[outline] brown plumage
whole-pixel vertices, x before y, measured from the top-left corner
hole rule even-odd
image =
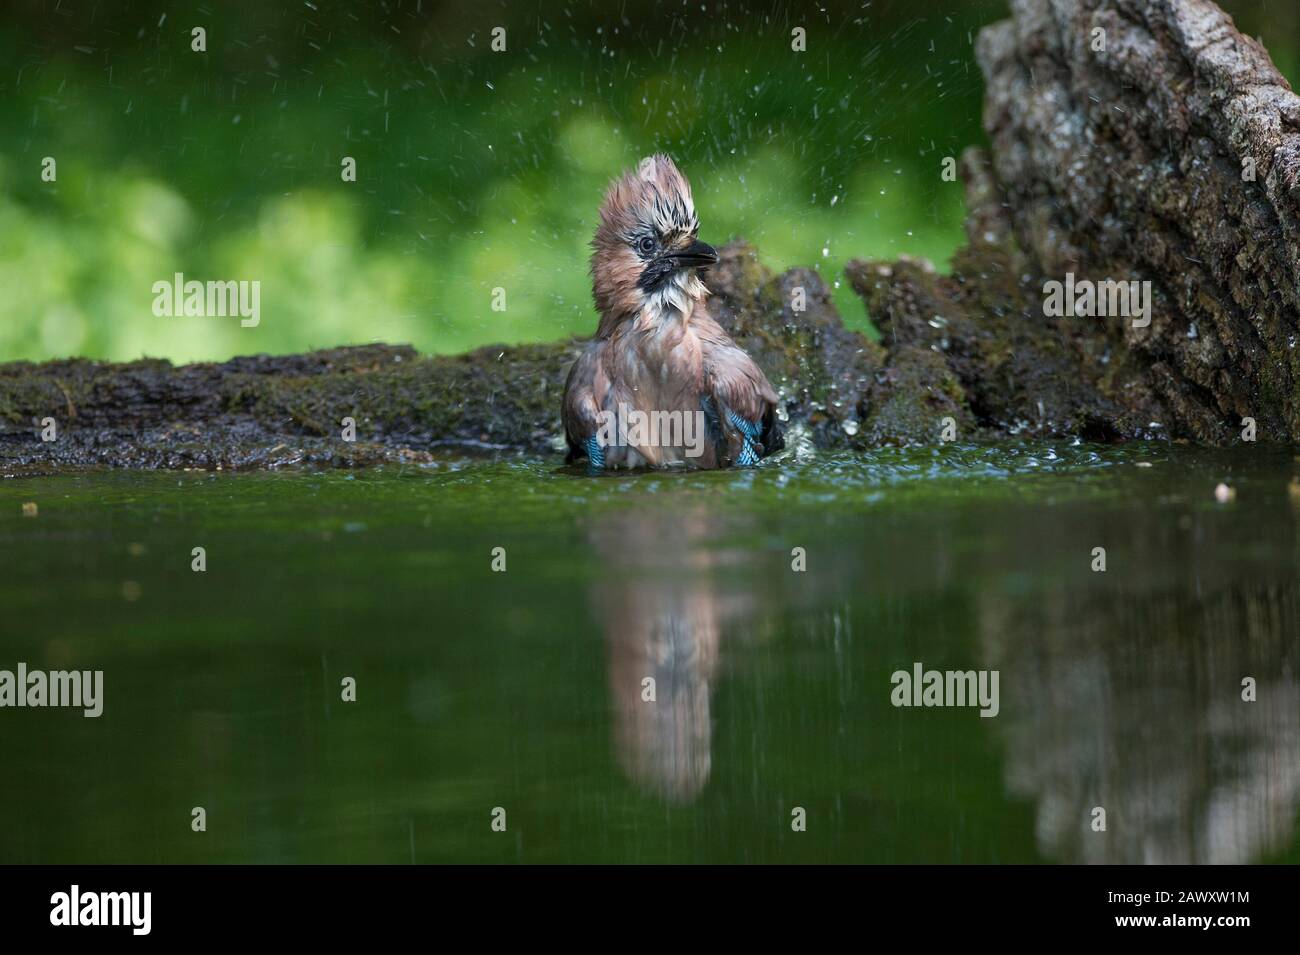
[[[669,157],[659,154],[646,159],[611,184],[601,208],[591,263],[595,303],[601,315],[597,333],[570,369],[561,410],[571,461],[586,457],[594,467],[618,468],[686,466],[712,468],[751,464],[783,447],[775,415],[778,396],[762,371],[710,316],[705,302],[708,292],[697,271],[717,261],[716,250],[697,239],[699,226],[689,184]],[[638,412],[648,427],[636,429]]]

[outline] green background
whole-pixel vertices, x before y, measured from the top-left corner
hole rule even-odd
[[[706,240],[747,237],[772,268],[811,264],[823,271],[849,324],[870,331],[869,318],[840,277],[848,258],[924,255],[942,266],[961,240],[961,186],[940,181],[941,160],[980,140],[982,82],[971,47],[977,29],[1006,15],[1004,3],[980,0],[762,5],[753,3],[372,3],[237,2],[210,4],[18,0],[0,18],[0,359],[64,357],[207,359],[374,341],[409,342],[428,352],[454,352],[487,343],[552,340],[594,329],[586,256],[600,196],[610,178],[652,150],[670,151],[692,179]],[[180,271],[189,279],[261,281],[261,324],[253,330],[229,318],[158,318],[151,311],[153,284]],[[1294,3],[1242,0],[1227,5],[1294,76],[1299,18]],[[207,53],[190,51],[193,26],[207,29]],[[792,27],[807,28],[807,52],[791,51]],[[343,156],[357,159],[358,181],[341,181]],[[507,51],[488,48],[494,26],[506,27]],[[57,182],[40,181],[45,156],[57,161]],[[490,309],[496,287],[506,289],[506,311]]]

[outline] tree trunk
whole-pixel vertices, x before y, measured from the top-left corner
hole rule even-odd
[[[1127,367],[1117,378],[1088,360],[1087,369],[1109,397],[1145,414],[1148,398],[1159,406],[1155,419],[1169,432],[1217,444],[1237,439],[1243,416],[1257,420],[1260,438],[1283,441],[1300,439],[1300,353],[1296,351],[1300,300],[1300,102],[1259,43],[1238,33],[1229,17],[1208,0],[1013,0],[1014,20],[983,30],[976,50],[987,84],[985,123],[1014,234],[1046,276],[1060,278],[1064,272],[1151,281],[1155,293],[1151,327],[1074,320],[1086,326],[1079,345],[1086,358],[1119,357]]]

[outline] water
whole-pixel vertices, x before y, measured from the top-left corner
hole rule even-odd
[[[104,715],[92,720],[70,709],[0,709],[0,862],[868,861],[1009,862],[1300,861],[1300,699],[1296,568],[1300,470],[1290,454],[1261,448],[1217,453],[1159,446],[1016,446],[797,455],[757,471],[588,478],[549,459],[448,460],[435,467],[323,473],[104,473],[0,483],[0,594],[5,608],[0,666],[104,671]],[[891,674],[920,662],[926,669],[999,671],[999,710],[893,707]],[[191,831],[192,808],[206,809],[207,831]],[[206,548],[207,572],[190,570],[196,546]],[[1092,571],[1094,547],[1106,548],[1106,572]],[[1093,807],[1106,809],[1106,831],[1092,831]],[[356,702],[340,699],[346,677],[356,679]],[[792,548],[803,548],[807,571],[792,571]],[[1241,700],[1245,677],[1256,680],[1256,702]],[[494,808],[505,809],[506,832],[491,830]],[[1236,490],[1231,503],[1215,502],[1219,482]],[[806,832],[791,831],[795,808],[806,811]],[[641,700],[645,678],[655,679],[655,703]],[[496,547],[504,548],[505,572],[492,571]]]

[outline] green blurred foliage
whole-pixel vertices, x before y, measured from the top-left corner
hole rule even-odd
[[[673,153],[692,180],[706,240],[746,237],[774,269],[807,264],[822,270],[848,322],[871,332],[868,318],[840,276],[849,257],[927,256],[942,266],[961,240],[961,186],[940,181],[940,162],[979,140],[981,82],[970,44],[978,27],[1006,15],[998,0],[942,0],[929,7],[891,0],[796,7],[744,3],[506,4],[403,0],[350,4],[237,2],[219,5],[18,0],[0,20],[0,324],[0,359],[64,357],[207,359],[371,341],[408,342],[432,353],[590,333],[595,323],[587,272],[588,245],[603,188],[613,176],[653,149]],[[180,272],[188,279],[261,281],[261,324],[247,329],[231,318],[162,318],[152,315],[152,284]],[[1247,4],[1288,41],[1264,35],[1284,69],[1293,63],[1295,13],[1278,18],[1263,0]],[[807,53],[792,52],[789,31],[800,24],[808,30]],[[190,51],[193,26],[207,29],[207,53]],[[356,157],[358,181],[341,181],[342,157]],[[490,50],[492,27],[506,27],[507,51]],[[39,178],[46,155],[57,159],[57,182]],[[506,289],[506,312],[490,309],[496,287]]]

